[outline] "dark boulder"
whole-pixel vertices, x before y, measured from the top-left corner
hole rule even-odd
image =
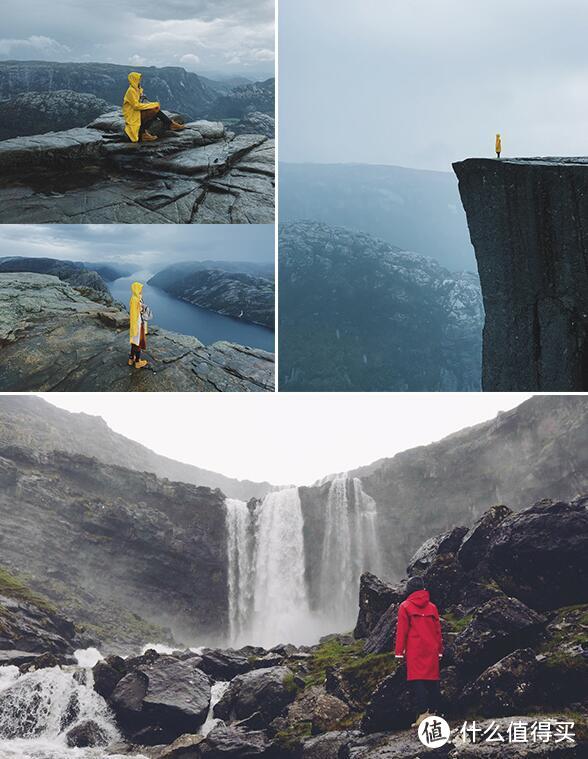
[[[108,656],[105,660],[99,661],[93,668],[94,690],[105,699],[109,698],[120,680],[122,679],[126,672],[125,660],[118,656]]]
[[[367,572],[361,575],[359,595],[359,614],[354,633],[354,638],[365,638],[369,636],[386,610],[394,603],[399,603],[404,597],[400,588],[386,583],[371,573]]]
[[[461,676],[467,679],[477,676],[485,669],[516,649],[532,644],[538,637],[546,621],[545,617],[526,606],[516,599],[504,596],[500,596],[489,601],[476,611],[471,622],[456,638],[453,645],[453,658]]]
[[[67,746],[70,748],[82,748],[99,746],[107,744],[107,736],[97,723],[92,720],[87,720],[80,723],[67,732],[66,737]]]
[[[206,757],[217,759],[221,757],[237,757],[241,759],[247,759],[251,757],[271,756],[271,744],[264,733],[260,731],[256,732],[246,731],[235,728],[219,725],[212,730],[204,740],[197,744],[197,752],[194,757]]]
[[[211,691],[209,677],[197,668],[193,659],[179,660],[169,656],[162,656],[150,664],[144,664],[124,676],[117,684],[109,700],[126,737],[136,742],[151,745],[171,742],[184,733],[195,732],[205,720],[210,706]]]
[[[295,698],[296,690],[288,687],[288,679],[293,677],[292,671],[286,667],[274,667],[249,672],[234,678],[218,703],[214,706],[214,716],[227,721],[242,720],[257,712],[261,713],[267,724],[276,716]]]
[[[363,650],[365,654],[376,653],[382,653],[392,651],[394,644],[396,633],[398,609],[400,602],[393,604],[384,612],[366,640],[364,644]]]
[[[463,690],[461,701],[465,711],[490,716],[515,714],[533,704],[539,704],[541,698],[537,688],[537,672],[538,668],[535,651],[528,649],[518,649],[489,667],[472,683]]]
[[[368,704],[361,725],[362,731],[372,733],[391,730],[397,730],[409,727],[415,719],[416,713],[416,707],[412,692],[406,678],[406,668],[404,663],[393,673],[384,679],[375,690],[371,700]]]
[[[214,680],[226,681],[231,680],[236,676],[244,673],[252,668],[249,658],[237,652],[230,649],[226,650],[218,649],[204,649],[200,655],[199,669],[206,673]]]
[[[569,503],[547,499],[505,519],[491,537],[488,553],[488,564],[490,570],[504,590],[534,608],[542,610],[558,608],[568,605],[588,602],[588,496]]]
[[[304,742],[302,749],[302,759],[332,759],[339,756],[341,751],[349,742],[353,738],[359,737],[361,734],[357,731],[332,731],[312,738]]]
[[[470,570],[480,564],[485,557],[493,534],[502,521],[512,514],[512,510],[508,506],[502,505],[496,505],[491,508],[482,515],[473,526],[464,539],[457,554],[460,563],[466,570]]]
[[[407,574],[409,577],[417,574],[423,574],[430,566],[437,556],[447,554],[455,554],[458,550],[464,538],[468,531],[468,527],[460,526],[447,531],[424,542],[421,546],[414,554],[410,560],[407,569]]]

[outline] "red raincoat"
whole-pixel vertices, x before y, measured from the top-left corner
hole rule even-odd
[[[430,600],[429,592],[425,590],[419,590],[412,593],[399,607],[395,651],[396,655],[402,655],[406,656],[407,680],[439,680],[439,656],[443,651],[443,644],[438,609]]]

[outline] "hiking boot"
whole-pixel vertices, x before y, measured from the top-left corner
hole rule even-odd
[[[133,359],[131,358],[128,359],[128,364],[129,366],[133,366],[134,362],[135,363]]]
[[[416,720],[410,727],[414,727],[418,728],[423,721],[429,716],[429,712],[424,712],[418,716]]]
[[[146,131],[145,131],[142,136],[142,141],[146,142],[155,141],[159,138],[158,137],[153,135]]]
[[[186,125],[182,123],[177,122],[173,120],[171,122],[170,129],[173,131],[178,131],[182,130],[186,128]]]
[[[141,369],[148,365],[148,361],[146,360],[142,360],[144,359],[137,361],[135,364],[135,369]]]

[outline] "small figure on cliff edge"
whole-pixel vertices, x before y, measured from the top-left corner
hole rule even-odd
[[[443,653],[443,643],[438,609],[430,600],[429,592],[425,589],[423,577],[415,576],[408,580],[406,587],[407,598],[399,605],[395,649],[396,659],[406,659],[407,681],[412,683],[418,714],[413,727],[418,727],[429,714],[439,716],[438,711],[440,704],[440,674],[439,661]]]
[[[147,130],[156,120],[160,120],[166,129],[174,131],[184,129],[185,125],[172,120],[162,111],[159,102],[145,102],[143,91],[141,86],[142,74],[132,71],[128,76],[129,86],[124,96],[123,109],[123,114],[125,121],[125,132],[131,142],[146,141],[155,141],[158,138]]]
[[[501,136],[498,132],[498,134],[496,134],[495,149],[496,150],[497,158],[500,159],[502,150],[502,145]]]
[[[131,347],[128,362],[128,366],[134,366],[135,369],[141,369],[149,363],[141,357],[141,351],[146,349],[146,337],[148,330],[147,320],[146,318],[148,309],[143,302],[142,297],[143,284],[135,281],[131,286],[131,297],[129,305],[130,317],[130,341]]]

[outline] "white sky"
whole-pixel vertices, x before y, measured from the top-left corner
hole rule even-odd
[[[502,393],[442,394],[158,394],[51,394],[39,394],[48,401],[67,410],[102,416],[112,429],[166,456],[240,479],[267,480],[275,484],[309,484],[329,474],[349,470],[418,445],[430,443],[460,429],[494,417],[498,412],[513,408],[528,398],[529,394]]]

